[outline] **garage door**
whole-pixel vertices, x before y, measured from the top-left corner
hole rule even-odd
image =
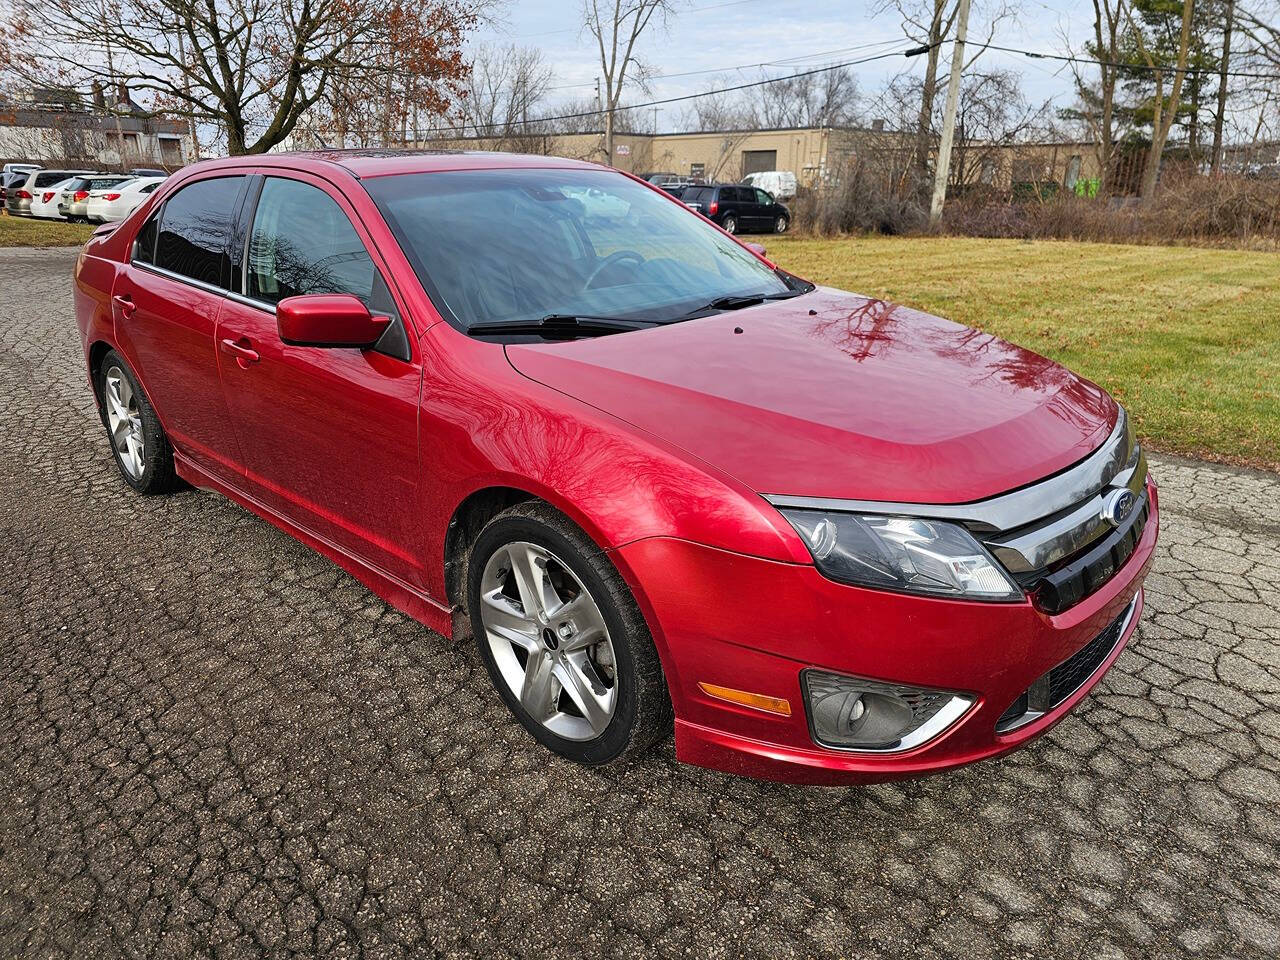
[[[744,150],[742,154],[742,173],[744,177],[753,173],[776,170],[777,156],[777,150]]]

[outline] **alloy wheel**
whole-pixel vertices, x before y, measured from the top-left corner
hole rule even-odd
[[[618,701],[616,662],[612,641],[600,607],[570,568],[546,548],[529,542],[512,542],[498,549],[489,557],[481,578],[480,612],[485,638],[504,683],[534,721],[564,739],[582,741],[601,737],[612,720]]]
[[[128,379],[119,366],[113,366],[107,370],[104,379],[104,397],[109,435],[124,471],[135,481],[141,478],[145,468],[145,441],[142,419],[136,396]]]

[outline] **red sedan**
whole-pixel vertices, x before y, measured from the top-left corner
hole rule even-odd
[[[594,765],[636,754],[674,730],[680,760],[792,782],[852,783],[921,775],[1010,751],[1044,731],[1078,703],[1120,654],[1142,614],[1142,584],[1157,537],[1157,493],[1125,412],[1100,388],[1041,357],[987,335],[900,306],[814,285],[787,273],[661,191],[619,172],[575,161],[487,154],[424,155],[333,152],[207,161],[170,178],[128,220],[98,229],[76,264],[75,300],[90,381],[123,479],[142,495],[171,490],[179,478],[222,493],[330,557],[384,598],[447,637],[472,634],[498,694],[531,735],[559,754]]]

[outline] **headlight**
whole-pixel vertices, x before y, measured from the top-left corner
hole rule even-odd
[[[939,735],[962,717],[973,702],[972,698],[944,691],[859,679],[809,668],[801,674],[813,738],[820,744],[832,748],[884,752],[899,752],[919,746]]]
[[[786,508],[780,510],[805,541],[820,571],[832,579],[855,585],[921,594],[1005,601],[1022,599],[1022,591],[965,528],[952,523],[906,517],[869,515]]]

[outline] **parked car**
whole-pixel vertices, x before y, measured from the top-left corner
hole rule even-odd
[[[791,216],[789,209],[764,191],[747,185],[715,184],[689,188],[683,191],[681,199],[686,205],[704,215],[730,233],[785,233],[790,226]]]
[[[123,220],[135,209],[164,181],[165,177],[137,177],[107,188],[91,190],[85,205],[86,217],[89,221],[99,223]]]
[[[743,178],[743,182],[751,186],[761,189],[779,199],[795,199],[798,184],[795,173],[791,171],[765,171],[749,174]]]
[[[16,174],[28,174],[33,171],[43,169],[42,165],[37,163],[21,162],[12,162],[3,164],[3,175]]]
[[[0,175],[0,202],[7,203],[9,189],[14,186],[25,180],[28,174],[25,172],[12,171]]]
[[[223,493],[336,561],[389,602],[447,637],[472,635],[498,695],[535,739],[564,756],[593,765],[636,754],[674,729],[679,760],[781,781],[847,783],[922,775],[1012,751],[1045,731],[1081,700],[1120,654],[1138,623],[1158,526],[1158,496],[1126,412],[1100,388],[1047,359],[983,333],[879,300],[814,285],[782,270],[651,186],[589,162],[483,154],[419,155],[376,152],[257,155],[196,163],[165,181],[130,219],[95,232],[78,260],[72,289],[88,376],[122,480],[142,495],[171,490],[177,478]],[[572,196],[594,189],[615,197],[627,215],[588,218]]]
[[[32,205],[35,198],[56,184],[65,180],[81,171],[51,170],[40,169],[31,171],[6,191],[5,207],[10,216],[32,216]]]
[[[70,176],[41,190],[34,192],[30,205],[30,214],[33,218],[59,220],[64,219],[59,210],[62,192],[77,176]]]
[[[76,178],[64,187],[59,200],[59,215],[70,222],[83,222],[87,220],[87,202],[92,191],[114,187],[133,178],[125,175],[90,174]]]

